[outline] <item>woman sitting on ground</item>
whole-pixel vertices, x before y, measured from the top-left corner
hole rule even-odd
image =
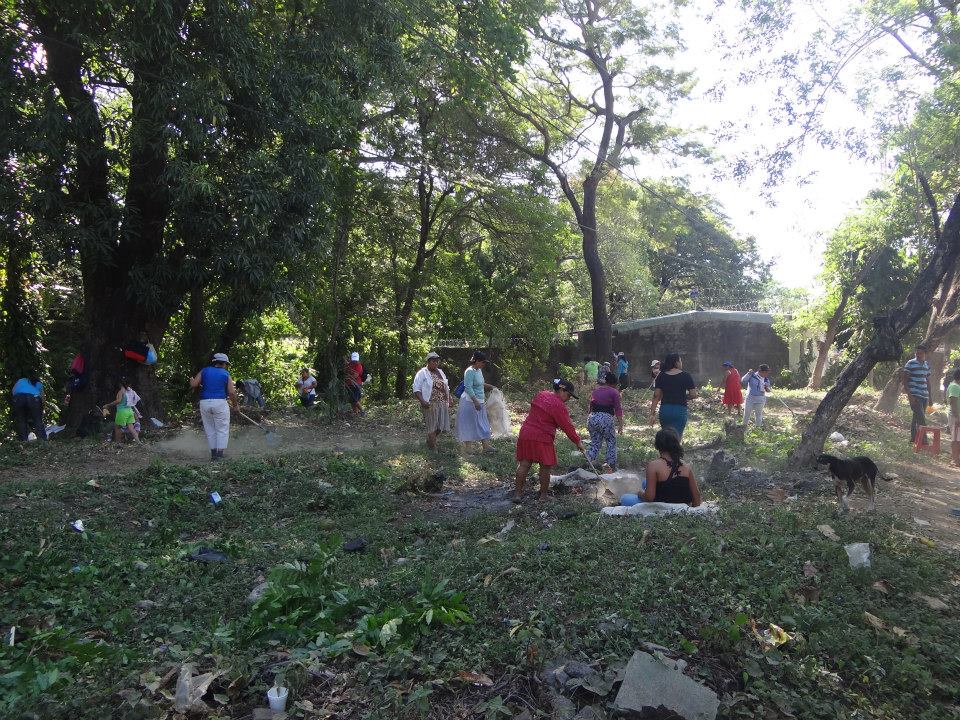
[[[520,429],[516,450],[517,466],[513,502],[521,503],[526,477],[533,463],[539,463],[540,501],[546,500],[549,492],[550,470],[557,462],[555,443],[556,430],[561,429],[579,451],[586,453],[584,447],[572,423],[566,404],[572,398],[577,399],[573,384],[566,380],[555,379],[553,383],[553,391],[545,390],[538,393],[531,402],[530,410]]]
[[[617,434],[623,434],[623,415],[620,392],[616,389],[617,379],[615,373],[607,373],[603,383],[596,386],[590,396],[590,412],[587,425],[590,436],[590,443],[586,453],[587,458],[593,463],[597,458],[602,445],[606,441],[606,448],[604,472],[614,472],[617,467]]]
[[[671,427],[658,431],[655,437],[654,446],[661,456],[648,463],[646,469],[647,484],[643,494],[643,500],[647,502],[682,503],[697,508],[701,503],[701,496],[694,473],[691,467],[682,463],[683,450],[678,435]]]

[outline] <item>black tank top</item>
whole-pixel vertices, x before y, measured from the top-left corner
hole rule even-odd
[[[676,465],[670,464],[671,472],[667,479],[657,483],[654,501],[668,503],[680,503],[692,505],[693,499],[688,478],[679,473],[682,462]]]

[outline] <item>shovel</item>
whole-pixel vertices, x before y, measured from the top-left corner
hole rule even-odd
[[[265,436],[265,440],[269,446],[276,446],[280,441],[279,439],[273,431],[262,424],[254,420],[238,409],[236,412],[243,418],[263,431]]]

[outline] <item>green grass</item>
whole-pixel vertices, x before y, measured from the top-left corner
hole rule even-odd
[[[957,607],[958,559],[901,534],[888,516],[836,518],[832,503],[807,501],[793,506],[729,505],[716,518],[604,519],[576,497],[550,503],[546,520],[533,505],[511,514],[518,526],[501,541],[478,542],[498,532],[508,517],[482,514],[454,523],[417,511],[438,502],[394,493],[399,477],[425,463],[421,448],[395,454],[285,456],[196,468],[158,464],[132,475],[101,477],[99,491],[77,477],[58,485],[11,482],[4,489],[0,627],[18,626],[16,646],[0,651],[0,705],[8,717],[160,717],[170,706],[155,680],[186,662],[223,673],[210,688],[224,704],[207,697],[220,717],[241,717],[258,704],[279,671],[298,697],[323,708],[334,688],[357,717],[452,717],[454,707],[478,708],[489,717],[523,708],[516,685],[548,659],[574,656],[615,666],[647,640],[683,651],[694,673],[729,699],[725,717],[946,717],[960,690],[960,621],[954,611],[934,611],[911,597],[915,592],[938,597]],[[335,553],[327,571],[311,579],[331,610],[330,633],[312,640],[271,629],[243,602],[251,588],[281,562],[316,558],[317,546],[361,536],[369,543],[364,554]],[[432,462],[454,485],[472,477],[508,478],[513,469],[511,442],[500,442],[496,454],[465,459],[448,452]],[[459,594],[472,622],[426,623],[418,609],[445,603],[428,590],[440,582]],[[863,541],[873,544],[874,568],[850,571],[842,543]],[[755,636],[773,623],[793,634],[792,641],[766,653]],[[227,552],[230,563],[202,565],[186,558],[199,545]],[[460,670],[483,672],[498,682],[489,692],[453,680]],[[383,640],[382,626],[399,616],[413,629],[406,636]],[[627,438],[624,454],[646,454],[644,439]],[[828,541],[814,528],[830,523],[843,542]],[[865,610],[880,618],[888,629],[876,630],[864,621]],[[81,517],[89,530],[81,536],[65,526]],[[216,489],[226,501],[215,509],[206,497]],[[892,590],[885,595],[870,586],[883,578]],[[811,579],[801,572],[806,560],[819,570]],[[820,596],[816,603],[799,600],[814,587]],[[580,513],[570,520],[557,519],[567,509]],[[370,617],[384,622],[371,630]]]

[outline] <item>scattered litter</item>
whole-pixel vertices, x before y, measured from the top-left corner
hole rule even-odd
[[[182,665],[178,679],[174,699],[174,710],[180,713],[195,712],[206,714],[211,710],[202,700],[213,680],[221,675],[222,671],[193,675],[193,665]]]
[[[930,609],[937,610],[944,610],[948,609],[948,605],[938,598],[918,593],[914,593],[911,597],[916,600],[924,602]]]
[[[269,582],[265,581],[258,584],[254,587],[246,598],[245,603],[249,605],[253,605],[260,600],[270,586]]]
[[[90,479],[86,484],[91,487],[98,490],[101,489],[101,485],[97,479]]]
[[[508,533],[514,528],[516,524],[514,520],[509,520],[498,533],[481,538],[478,542],[480,544],[485,544],[491,542],[502,542]]]
[[[70,526],[73,531],[80,533],[84,533],[86,530],[83,521],[78,519],[72,522]]]
[[[960,507],[956,508],[952,508],[950,511],[953,516],[960,517]]]
[[[754,623],[753,630],[754,635],[765,649],[765,650],[778,647],[794,639],[794,635],[786,631],[781,627],[771,622],[766,629],[761,633],[759,633]]]
[[[600,475],[605,488],[613,495],[618,498],[626,494],[635,494],[639,495],[645,487],[645,478],[641,478],[639,474],[630,472],[618,471],[619,472]]]
[[[139,571],[144,571],[148,568],[148,564],[141,560],[135,560],[133,563],[133,568]]]
[[[808,578],[813,577],[818,571],[811,561],[806,561],[803,566],[803,575]]]
[[[58,433],[65,429],[67,425],[51,425],[46,427],[45,431],[47,436],[49,437]]]
[[[551,546],[549,542],[544,542],[539,544],[537,548],[539,552],[544,552],[550,549]]]
[[[143,610],[151,610],[157,606],[157,602],[147,599],[137,601],[136,606],[137,608]]]
[[[205,563],[226,563],[229,559],[223,552],[202,546],[195,549],[188,557],[189,560]]]
[[[844,436],[840,433],[835,431],[829,435],[829,440],[834,443],[841,443],[846,440]]]
[[[913,521],[917,526],[925,527],[930,526],[930,522],[921,518],[913,517]]]
[[[573,457],[583,457],[584,455],[585,454],[578,450],[574,450],[570,452],[570,456]]]
[[[831,540],[836,541],[840,541],[840,537],[836,533],[831,526],[824,524],[816,526],[816,528],[822,535]]]
[[[862,569],[871,567],[871,551],[869,543],[854,543],[843,546],[848,556],[851,569]]]
[[[355,538],[346,542],[342,546],[342,550],[345,552],[361,552],[366,548],[367,544],[366,540],[363,538]]]
[[[888,581],[884,580],[878,580],[871,585],[871,588],[883,594],[887,595],[891,593],[892,587]]]
[[[150,417],[149,420],[152,425],[156,428],[161,428],[166,427],[164,423],[158,419],[154,417]]]
[[[696,507],[691,507],[685,504],[679,504],[655,502],[638,503],[632,506],[622,506],[606,507],[601,509],[601,514],[609,516],[635,516],[644,517],[659,516],[679,513],[697,515],[715,514],[719,509],[719,504],[715,501],[707,501]]]
[[[16,630],[16,626],[11,626],[8,633],[7,638],[7,645],[11,647],[15,646]]]
[[[285,713],[289,692],[288,688],[280,686],[274,686],[268,690],[267,697],[270,710],[275,713]]]
[[[223,501],[221,496],[218,491],[214,491],[210,493],[210,500],[211,504],[215,506],[219,506]]]

